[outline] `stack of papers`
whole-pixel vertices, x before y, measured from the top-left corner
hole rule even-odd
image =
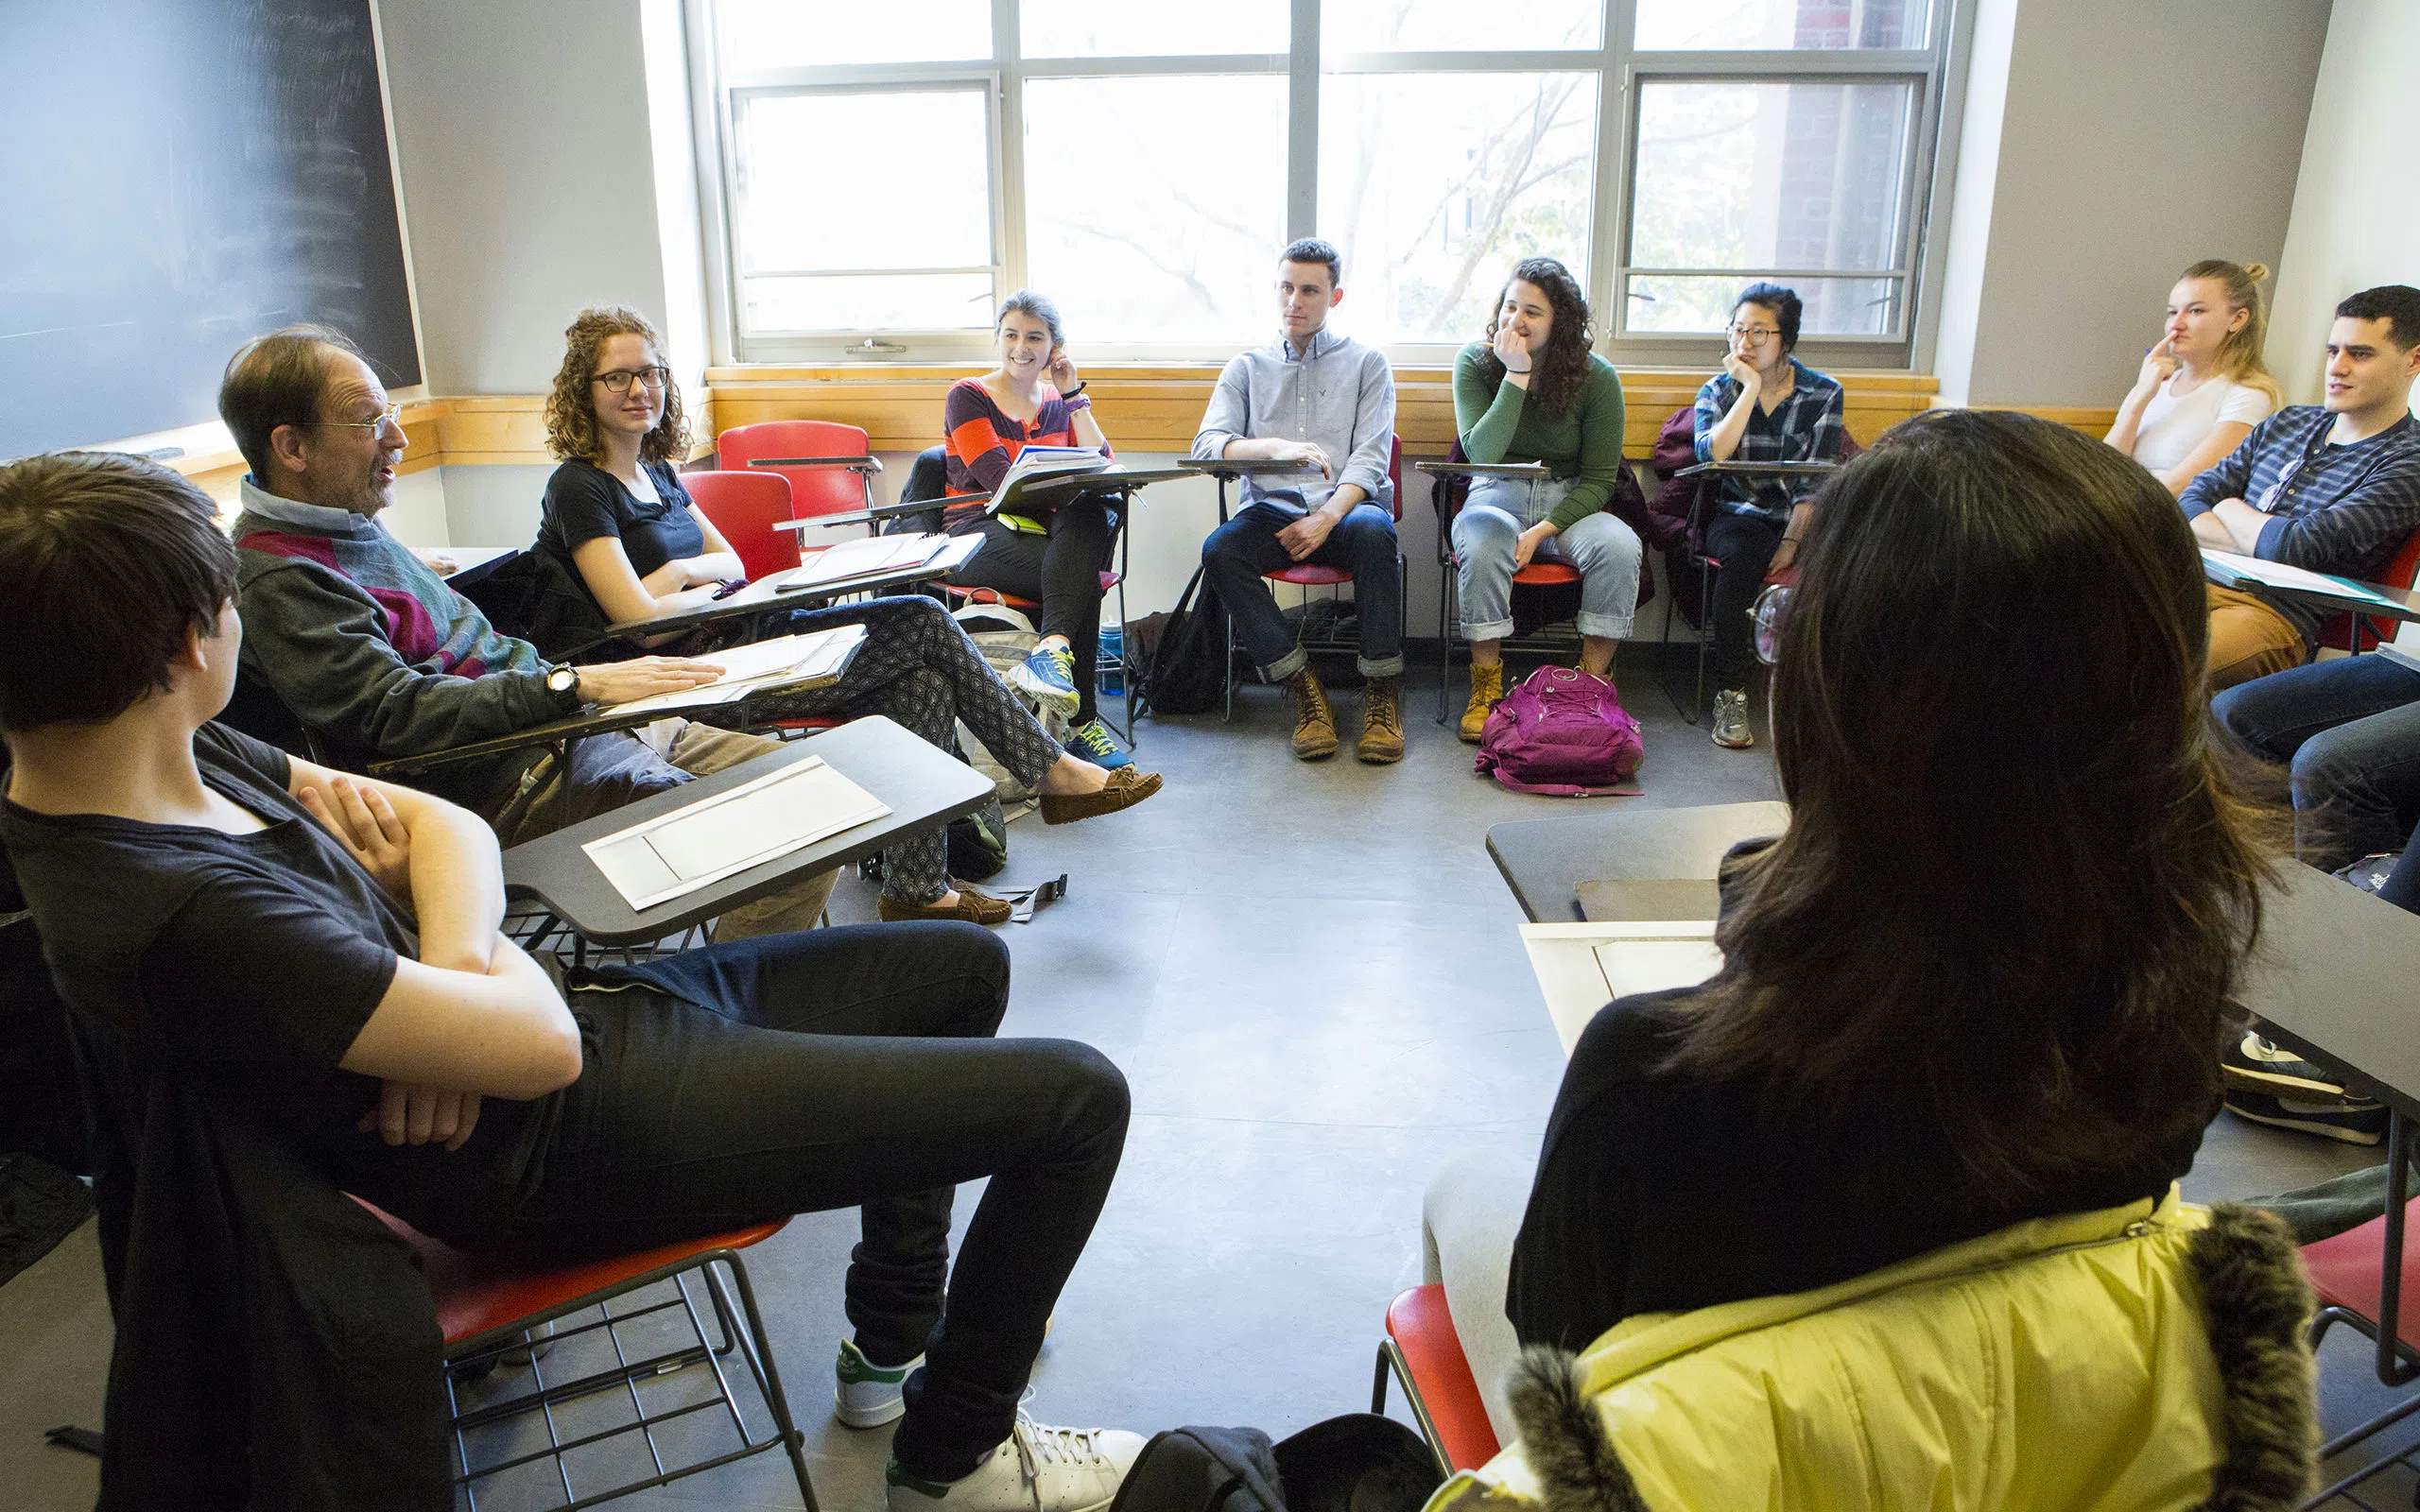
[[[1078,447],[1027,446],[1021,452],[984,507],[985,515],[996,515],[1003,507],[1011,506],[1028,487],[1050,478],[1072,474],[1086,474],[1123,471],[1096,449]]]
[[[584,845],[585,852],[635,912],[652,907],[889,814],[892,810],[816,756],[807,758],[736,788]]]
[[[653,696],[614,706],[610,713],[684,710],[730,703],[760,691],[825,685],[838,679],[866,636],[862,624],[848,624],[814,633],[781,637],[714,653],[706,659],[725,668],[717,681],[687,690]]]
[[[947,546],[951,539],[943,534],[893,535],[847,541],[823,549],[782,577],[781,588],[796,588],[923,566]]]

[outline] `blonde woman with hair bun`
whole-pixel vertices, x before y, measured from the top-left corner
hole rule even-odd
[[[2196,476],[2229,455],[2257,422],[2284,404],[2282,390],[2263,361],[2268,309],[2260,286],[2271,272],[2265,265],[2205,259],[2186,269],[2170,292],[2163,337],[2148,353],[2105,440],[2158,476],[2173,494],[2180,494]]]

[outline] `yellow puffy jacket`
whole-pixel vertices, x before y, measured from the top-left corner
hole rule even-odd
[[[1521,1438],[1480,1470],[1455,1475],[1432,1499],[1426,1512],[2010,1512],[2078,1508],[2128,1512],[2290,1508],[2308,1489],[2316,1443],[2312,1366],[2304,1334],[2312,1304],[2296,1250],[2270,1213],[2184,1206],[2173,1188],[2163,1201],[2031,1221],[1821,1290],[1623,1320],[1578,1357],[1539,1348],[1526,1352],[1512,1395]]]

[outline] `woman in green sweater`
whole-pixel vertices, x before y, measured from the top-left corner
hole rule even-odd
[[[1589,314],[1583,292],[1566,267],[1552,259],[1532,258],[1517,265],[1499,300],[1486,340],[1471,342],[1458,356],[1453,383],[1462,454],[1473,463],[1544,461],[1552,475],[1538,480],[1478,479],[1450,532],[1457,563],[1461,631],[1471,646],[1473,686],[1459,730],[1463,740],[1475,744],[1504,684],[1499,643],[1512,628],[1510,596],[1513,575],[1535,559],[1562,561],[1582,573],[1582,670],[1608,682],[1617,643],[1633,629],[1642,557],[1641,541],[1631,526],[1604,510],[1618,476],[1624,435],[1624,404],[1616,370],[1590,351]]]

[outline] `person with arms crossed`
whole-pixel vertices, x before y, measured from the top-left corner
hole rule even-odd
[[[2324,404],[2287,407],[2260,422],[2230,455],[2188,484],[2179,500],[2198,541],[2206,547],[2357,578],[2374,577],[2420,524],[2420,423],[2410,413],[2411,384],[2420,375],[2420,289],[2396,284],[2359,292],[2339,303],[2327,344]],[[2313,651],[2323,612],[2307,605],[2209,585],[2211,686],[2220,690],[2307,662]]]
[[[2266,301],[2257,285],[2269,276],[2267,266],[2207,259],[2186,269],[2170,292],[2164,337],[2150,350],[2105,440],[2142,464],[2177,495],[2204,471],[2226,457],[2258,422],[2284,404],[2282,390],[2263,362],[2267,319]]]
[[[1699,461],[1837,461],[1843,448],[1843,393],[1838,383],[1795,359],[1804,304],[1792,289],[1758,282],[1735,300],[1723,370],[1703,385],[1695,403],[1695,447]],[[1715,510],[1705,524],[1704,552],[1718,562],[1712,588],[1717,690],[1710,738],[1719,746],[1742,749],[1754,745],[1745,693],[1754,662],[1749,612],[1768,575],[1789,568],[1808,523],[1816,477],[1756,482],[1722,477]]]
[[[840,1347],[837,1414],[853,1426],[898,1420],[889,1481],[892,1512],[1067,1512],[1106,1503],[1143,1442],[1136,1435],[1036,1425],[1018,1406],[1055,1302],[1106,1198],[1121,1152],[1130,1104],[1121,1074],[1094,1049],[1069,1041],[993,1039],[1009,998],[1009,954],[996,938],[959,921],[844,928],[740,941],[567,978],[500,935],[504,887],[494,839],[478,816],[412,789],[336,773],[211,723],[231,694],[244,629],[233,601],[238,565],[209,498],[170,471],[124,455],[64,454],[0,467],[0,730],[12,760],[0,830],[78,1032],[128,1054],[87,1057],[98,1105],[139,1122],[154,1076],[210,1091],[312,1172],[458,1247],[527,1249],[560,1258],[629,1252],[797,1212],[860,1205],[864,1230],[844,1283],[855,1334]],[[947,1246],[954,1186],[989,1178],[953,1274]],[[122,1085],[112,1071],[139,1063],[149,1075]]]
[[[654,656],[576,668],[547,663],[528,643],[503,635],[389,534],[374,517],[389,504],[405,437],[378,379],[340,335],[321,327],[294,327],[248,343],[230,363],[219,409],[253,471],[240,486],[243,511],[233,527],[241,564],[238,596],[249,624],[243,664],[303,723],[350,753],[393,759],[505,735],[601,705],[700,686],[719,675],[712,662]],[[666,760],[629,734],[586,737],[573,746],[569,772],[556,772],[543,746],[435,769],[423,780],[435,791],[489,819],[508,847],[770,750],[770,741],[690,722],[674,738]],[[1012,707],[988,666],[937,606],[924,603],[933,632],[912,638],[913,663],[860,654],[838,687],[933,739],[956,712],[994,696]],[[1108,774],[1060,750],[1022,713],[1000,725],[1002,761],[1039,787],[1046,818],[1063,822],[1128,806],[1157,790],[1157,774]],[[948,889],[940,834],[905,841],[890,853],[922,855],[897,891],[886,881],[885,917],[949,917],[1005,922],[1006,904]],[[810,926],[831,884],[822,878],[725,918],[724,936]]]
[[[1473,463],[1545,462],[1551,475],[1544,480],[1479,478],[1452,526],[1461,634],[1470,643],[1473,683],[1459,732],[1464,742],[1478,743],[1489,713],[1504,694],[1500,643],[1512,629],[1511,593],[1513,575],[1535,559],[1564,562],[1583,575],[1577,626],[1582,638],[1581,670],[1612,687],[1612,666],[1619,640],[1631,632],[1636,610],[1643,548],[1635,529],[1604,509],[1618,479],[1624,433],[1623,393],[1616,369],[1590,350],[1590,315],[1581,284],[1553,258],[1530,258],[1517,265],[1497,301],[1484,338],[1461,349],[1453,370],[1455,409],[1463,455]]]
[[[566,352],[546,406],[549,446],[564,459],[548,483],[538,543],[603,618],[614,623],[711,602],[720,579],[741,569],[713,524],[689,501],[672,463],[688,446],[678,389],[651,326],[634,311],[614,307],[582,312],[566,333]],[[886,714],[947,750],[959,718],[1028,785],[1063,798],[1045,803],[1046,821],[1098,767],[1052,743],[938,603],[923,595],[901,595],[786,616],[792,634],[859,623],[867,637],[843,677],[830,687],[771,697],[767,710],[775,716]],[[947,879],[944,832],[937,828],[908,838],[886,851],[879,918],[958,918],[993,926],[1009,921],[1010,903]],[[1118,794],[1147,795],[1157,775],[1138,773],[1118,781]],[[718,742],[770,748],[752,737],[712,732]]]
[[[1399,762],[1405,746],[1400,710],[1402,605],[1391,474],[1395,400],[1392,374],[1382,352],[1329,329],[1329,314],[1343,299],[1340,253],[1325,241],[1305,237],[1281,252],[1277,286],[1281,329],[1277,341],[1229,359],[1190,451],[1197,459],[1299,461],[1305,475],[1243,478],[1240,509],[1204,541],[1201,568],[1232,619],[1236,636],[1268,679],[1287,686],[1294,707],[1293,755],[1304,760],[1323,760],[1340,748],[1332,708],[1305,650],[1288,628],[1263,575],[1298,562],[1351,571],[1360,635],[1357,669],[1367,680],[1356,755],[1367,765]]]
[[[996,326],[1001,364],[990,372],[954,383],[943,404],[948,493],[964,501],[942,512],[950,534],[980,533],[985,542],[975,558],[949,575],[954,585],[993,589],[1042,603],[1041,641],[1032,654],[1009,673],[1010,685],[1069,719],[1068,749],[1109,770],[1132,759],[1115,744],[1098,709],[1097,668],[1103,593],[1101,580],[1118,527],[1115,495],[1081,495],[1045,508],[1041,514],[985,515],[981,510],[1026,446],[1087,447],[1113,455],[1065,342],[1059,311],[1051,300],[1022,289],[1004,301]]]

